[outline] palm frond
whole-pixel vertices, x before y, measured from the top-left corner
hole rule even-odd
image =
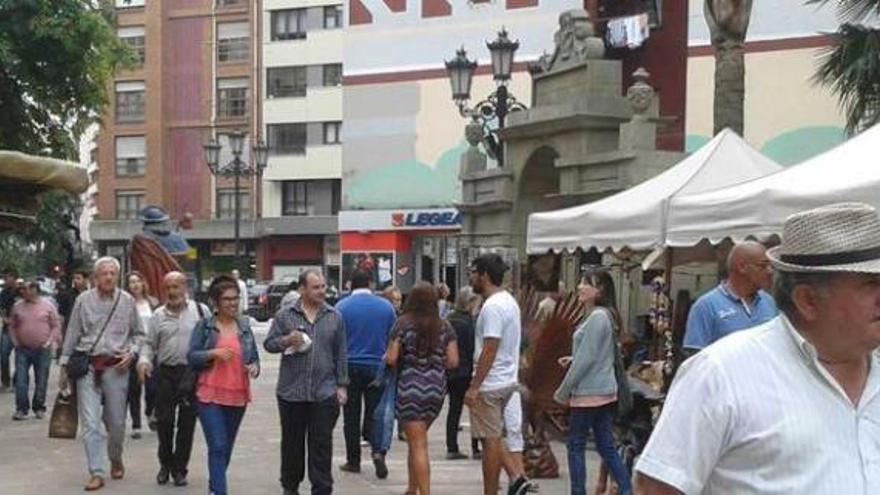
[[[837,15],[842,21],[851,22],[859,22],[871,15],[876,15],[880,14],[880,0],[835,0],[837,4]],[[816,4],[823,5],[829,3],[830,0],[807,0],[807,4]]]
[[[829,88],[839,99],[846,117],[846,129],[848,133],[853,134],[880,122],[880,30],[860,25],[843,24],[834,35],[835,41],[822,56],[821,64],[814,78],[815,81]]]

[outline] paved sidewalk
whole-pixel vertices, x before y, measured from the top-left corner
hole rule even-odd
[[[84,449],[80,440],[54,440],[47,437],[48,419],[13,422],[14,394],[0,394],[0,495],[83,494],[82,487],[87,478]],[[254,383],[254,402],[249,406],[242,425],[229,470],[230,494],[257,495],[281,493],[278,477],[280,458],[280,435],[274,391],[278,368],[278,358],[262,352],[263,374]],[[158,486],[154,479],[157,470],[155,434],[146,430],[141,440],[127,438],[125,448],[126,478],[121,481],[108,480],[106,488],[98,493],[134,495],[149,494],[207,494],[206,450],[201,427],[197,426],[188,487]],[[337,467],[345,461],[341,414],[334,435],[334,465],[335,493],[364,495],[403,494],[406,488],[406,444],[395,440],[388,461],[390,474],[387,480],[376,480],[371,463],[364,461],[362,474],[341,473]],[[481,471],[479,461],[445,461],[444,411],[431,429],[429,439],[432,474],[432,493],[439,495],[478,495],[481,491]],[[563,444],[554,444],[554,449],[563,471],[561,479],[539,481],[542,494],[568,494],[565,450]],[[595,482],[597,456],[591,450],[588,454],[591,482]],[[54,363],[49,393],[50,400],[55,397],[56,369]],[[469,445],[466,428],[461,434],[461,445]],[[258,330],[258,340],[262,340],[265,330],[262,324]],[[301,493],[309,493],[307,480],[301,488]]]

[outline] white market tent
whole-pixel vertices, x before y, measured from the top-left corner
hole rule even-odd
[[[799,211],[836,202],[857,201],[868,203],[880,210],[880,125],[876,125],[835,148],[795,166],[765,177],[723,189],[702,194],[672,198],[666,243],[671,246],[692,246],[704,239],[717,243],[728,237],[736,241],[752,236],[759,238],[781,233],[785,218]]]
[[[675,216],[670,215],[670,206],[677,197],[711,191],[778,172],[782,167],[752,148],[732,130],[725,129],[709,142],[684,160],[655,177],[617,194],[588,204],[559,210],[531,214],[528,221],[527,250],[530,254],[540,254],[544,252],[595,248],[601,252],[610,249],[617,251],[625,247],[637,251],[653,250],[667,245],[666,234]]]

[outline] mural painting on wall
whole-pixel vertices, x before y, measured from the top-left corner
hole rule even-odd
[[[345,137],[343,145],[343,209],[372,209],[426,207],[448,207],[459,201],[461,194],[458,176],[459,157],[466,148],[463,134],[465,123],[452,101],[443,63],[462,45],[484,66],[490,63],[486,41],[494,38],[503,25],[521,45],[516,62],[534,61],[545,51],[551,51],[559,14],[567,9],[581,6],[582,0],[497,0],[475,4],[466,2],[401,0],[397,1],[349,0],[346,5],[349,23],[343,45]],[[522,102],[530,100],[530,79],[526,71],[516,72],[510,88]],[[490,74],[475,77],[472,92],[475,98],[485,96],[495,88]],[[436,11],[440,3],[449,6]]]
[[[353,272],[358,269],[369,271],[373,275],[375,290],[379,291],[383,290],[394,283],[394,254],[390,252],[346,252],[342,254],[342,288],[348,289]]]
[[[844,127],[830,126],[815,126],[811,127],[804,127],[783,132],[767,140],[758,150],[781,165],[786,166],[795,165],[842,144],[847,138]],[[711,137],[698,134],[688,134],[686,138],[686,152],[691,153],[698,149],[711,140]]]

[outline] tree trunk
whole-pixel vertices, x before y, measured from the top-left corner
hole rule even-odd
[[[714,121],[713,134],[717,135],[727,126],[742,137],[744,129],[744,78],[745,74],[743,45],[741,43],[726,42],[715,46],[714,102],[713,109]]]
[[[745,73],[744,60],[744,42],[751,14],[752,0],[704,0],[704,16],[707,22],[715,52],[714,123],[714,134],[718,134],[723,128],[729,127],[740,135],[744,133],[744,77]]]

